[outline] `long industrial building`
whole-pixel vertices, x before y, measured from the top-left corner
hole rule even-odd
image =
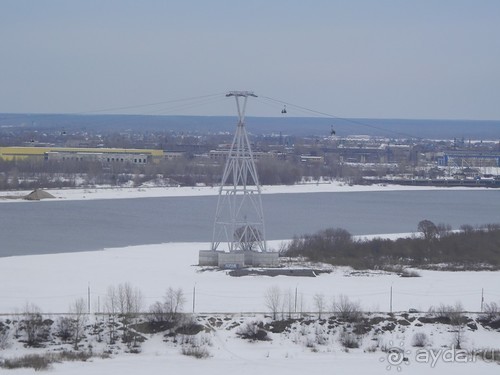
[[[105,163],[124,163],[143,164],[160,162],[165,156],[163,150],[145,149],[100,148],[76,148],[54,147],[0,147],[0,159],[7,160],[20,160],[32,158],[42,160],[57,160],[61,161],[65,160],[84,161],[99,161]]]

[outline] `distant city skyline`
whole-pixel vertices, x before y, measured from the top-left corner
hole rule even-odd
[[[316,0],[308,2],[291,0],[214,1],[108,0],[65,1],[61,0],[4,0],[0,4],[0,113],[96,113],[191,115],[234,115],[234,102],[222,95],[229,90],[251,90],[262,97],[250,100],[247,114],[253,116],[281,116],[281,101],[341,117],[362,118],[455,119],[500,120],[500,2],[495,0],[419,0],[407,1],[385,0]],[[287,116],[309,116],[313,113],[289,106]],[[182,98],[198,98],[187,101],[175,101]]]

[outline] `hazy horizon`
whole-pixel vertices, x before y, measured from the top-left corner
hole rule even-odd
[[[358,119],[315,117],[265,117],[247,116],[246,122],[249,133],[262,135],[263,134],[281,133],[285,135],[312,136],[329,136],[332,127],[339,136],[358,135],[381,136],[391,138],[414,138],[447,139],[459,138],[472,139],[495,140],[499,138],[500,121],[484,120],[409,119]],[[91,129],[95,131],[160,131],[193,132],[203,134],[218,132],[233,132],[237,121],[236,116],[144,115],[134,115],[90,114],[82,115],[60,114],[0,114],[0,129],[7,130],[12,126],[29,130],[58,129]]]

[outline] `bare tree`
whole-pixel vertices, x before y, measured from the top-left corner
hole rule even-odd
[[[291,319],[293,310],[294,310],[294,299],[291,288],[290,290],[289,288],[283,296],[282,311],[282,317],[284,320],[285,316],[285,312],[288,319]]]
[[[467,235],[473,233],[475,230],[473,226],[468,224],[465,224],[460,226],[460,230],[465,234]]]
[[[452,230],[451,224],[439,223],[436,227],[438,234],[439,237],[441,238],[447,236]]]
[[[429,240],[429,241],[437,238],[439,233],[438,227],[431,221],[429,220],[423,220],[418,223],[418,228],[417,226],[418,231],[422,232],[423,235],[425,240]]]
[[[72,336],[73,340],[74,350],[78,350],[78,345],[84,333],[84,329],[87,322],[87,308],[85,300],[81,298],[75,301],[70,307],[70,312],[72,315]]]
[[[118,313],[118,293],[115,287],[110,285],[107,289],[106,297],[104,306],[107,313],[113,315]]]
[[[171,323],[175,324],[179,322],[186,300],[183,290],[180,288],[175,289],[171,287],[169,287],[166,292],[163,303],[158,301],[151,305],[149,309],[149,313],[148,317],[150,322],[155,323]]]
[[[140,289],[132,287],[129,283],[119,284],[119,303],[121,310],[121,314],[135,315],[139,313],[142,307],[143,303],[143,295]]]
[[[32,303],[28,303],[24,306],[23,315],[23,326],[27,336],[27,342],[28,346],[34,346],[38,345],[42,335],[43,331],[43,321],[41,309],[36,305]]]
[[[321,319],[323,313],[325,308],[325,298],[323,294],[315,294],[313,298],[315,308],[318,313],[318,318]]]
[[[154,323],[162,323],[166,322],[169,318],[169,316],[166,310],[165,303],[162,303],[158,301],[157,301],[152,305],[150,306],[149,311],[148,318],[149,322]]]
[[[461,349],[461,346],[465,340],[466,317],[464,315],[464,310],[463,306],[460,302],[456,302],[454,306],[452,306],[449,312],[450,323],[455,327],[455,331],[454,344],[457,349]]]
[[[113,343],[115,339],[116,327],[115,316],[119,315],[123,324],[125,340],[128,341],[129,326],[133,319],[137,318],[143,303],[143,296],[141,291],[137,288],[132,287],[132,285],[128,283],[120,283],[117,287],[113,286],[108,287],[105,304],[105,308],[109,316],[108,324],[110,337],[110,342]]]
[[[124,329],[123,336],[123,341],[130,345],[133,341],[133,346],[137,346],[137,334],[130,331],[130,324],[136,319],[137,319],[143,304],[143,296],[141,291],[137,288],[132,287],[132,285],[128,283],[122,283],[118,285],[117,292],[118,309]]]
[[[165,308],[168,315],[170,321],[177,321],[181,312],[186,301],[183,290],[180,288],[175,289],[170,286],[167,290],[165,297]]]
[[[116,337],[116,324],[115,319],[118,312],[118,294],[117,289],[113,286],[108,286],[107,291],[105,302],[105,310],[108,315],[108,322],[107,324],[109,332],[109,343],[114,345]]]
[[[277,320],[277,315],[281,306],[281,299],[282,301],[281,291],[279,287],[277,286],[271,286],[266,290],[265,299],[265,305],[271,312],[273,316],[273,320]]]

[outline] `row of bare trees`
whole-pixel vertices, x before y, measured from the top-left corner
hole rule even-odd
[[[297,314],[302,314],[305,310],[305,302],[302,295],[293,294],[291,290],[283,290],[275,285],[268,288],[265,293],[264,298],[264,304],[272,316],[273,320],[277,320],[279,316],[283,319],[288,319]],[[312,304],[312,310],[309,312],[314,312],[318,314],[318,318],[321,320],[326,312],[333,313],[339,318],[348,321],[356,321],[361,317],[362,313],[360,302],[351,301],[346,295],[340,295],[336,298],[332,298],[329,304],[324,294],[318,294],[313,295]]]
[[[142,291],[127,282],[109,286],[107,290],[104,303],[105,313],[97,316],[91,325],[89,321],[89,313],[87,301],[81,297],[69,304],[68,313],[59,317],[54,322],[50,319],[44,319],[41,308],[34,303],[26,303],[18,315],[19,319],[13,319],[10,327],[0,322],[0,349],[7,347],[12,336],[30,347],[40,347],[53,336],[59,337],[63,341],[72,344],[74,350],[79,350],[81,342],[89,328],[93,325],[99,341],[107,338],[108,344],[114,344],[119,337],[131,348],[137,348],[141,337],[133,326],[144,319],[149,322],[170,323],[176,323],[180,320],[186,300],[182,288],[167,288],[163,301],[157,301],[150,306],[149,313],[144,313],[144,297]],[[105,337],[100,336],[102,331]]]

